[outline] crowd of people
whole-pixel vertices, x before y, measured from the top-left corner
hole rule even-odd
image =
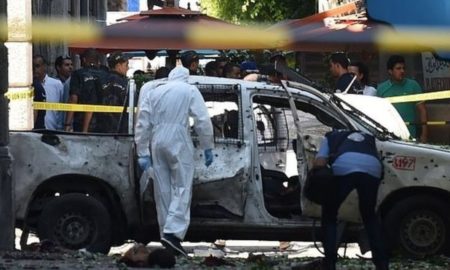
[[[81,68],[74,71],[71,56],[58,56],[54,62],[56,74],[54,79],[47,74],[47,60],[41,55],[34,55],[33,60],[33,77],[34,101],[57,103],[123,106],[126,101],[128,79],[126,75],[128,68],[128,58],[120,52],[114,52],[107,57],[108,67],[101,65],[101,55],[94,49],[87,49],[81,56]],[[99,113],[87,112],[40,110],[34,112],[34,129],[45,129],[84,132],[121,133],[128,131],[127,121],[120,121],[120,114],[114,113]]]
[[[82,68],[74,71],[71,56],[58,56],[53,64],[57,75],[53,78],[47,74],[47,61],[42,55],[34,55],[33,60],[33,73],[34,101],[41,101],[62,103],[123,106],[127,99],[127,84],[128,58],[121,52],[111,53],[107,59],[107,66],[101,64],[101,54],[94,49],[88,49],[80,56]],[[405,60],[402,56],[396,55],[391,56],[387,63],[388,80],[379,84],[376,88],[369,84],[369,68],[362,62],[351,62],[345,53],[332,53],[329,59],[330,74],[335,78],[334,91],[352,94],[358,94],[383,97],[388,97],[421,93],[422,89],[416,81],[406,78],[405,65]],[[270,58],[270,63],[263,64],[250,60],[245,60],[238,64],[224,57],[220,57],[210,61],[202,68],[199,63],[199,55],[194,51],[186,51],[180,57],[181,62],[188,70],[190,75],[200,75],[257,81],[266,81],[270,83],[278,83],[287,77],[274,69],[274,62],[286,62],[285,56],[279,52],[274,53]],[[117,113],[100,113],[86,112],[39,110],[34,113],[34,128],[84,132],[119,133],[126,133],[128,129],[126,118]],[[409,123],[408,128],[412,137],[425,143],[427,139],[427,125],[416,124],[427,122],[427,112],[423,102],[407,102],[393,104],[404,121]],[[172,68],[163,66],[156,70],[153,79],[167,78]]]
[[[359,94],[383,97],[390,97],[417,94],[422,93],[422,87],[414,80],[406,77],[406,63],[404,57],[400,55],[393,55],[389,57],[386,66],[389,77],[386,81],[379,83],[376,89],[368,84],[369,72],[368,68],[364,63],[360,62],[351,63],[351,62],[344,53],[331,53],[329,64],[330,66],[330,72],[336,80],[334,88],[336,92],[342,92],[354,94]],[[394,103],[393,105],[405,122],[409,123],[408,127],[411,137],[418,139],[421,142],[427,142],[428,137],[427,118],[427,112],[424,102],[405,102],[401,103]]]

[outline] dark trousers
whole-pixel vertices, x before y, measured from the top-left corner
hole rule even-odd
[[[359,197],[359,207],[364,226],[367,232],[370,246],[372,253],[372,260],[378,269],[388,269],[388,260],[387,253],[383,244],[381,234],[381,226],[375,213],[376,201],[378,189],[381,180],[366,173],[357,172],[342,176],[336,176],[335,179],[337,181],[336,190],[326,197],[329,199],[322,205],[322,228],[324,240],[323,243],[325,254],[325,259],[326,269],[335,269],[337,257],[337,245],[336,241],[337,227],[337,216],[339,208],[342,203],[353,189],[356,189]]]

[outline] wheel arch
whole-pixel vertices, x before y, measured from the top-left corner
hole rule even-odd
[[[432,187],[408,187],[406,188],[402,188],[390,193],[383,201],[380,205],[378,209],[378,213],[379,213],[381,217],[385,217],[389,210],[398,202],[410,197],[419,196],[417,195],[424,196],[428,195],[440,200],[449,205],[450,205],[450,192],[438,188]]]
[[[114,188],[102,179],[87,175],[77,174],[65,174],[52,177],[41,183],[35,190],[28,206],[25,223],[32,228],[36,228],[37,222],[44,207],[51,199],[58,195],[73,193],[84,193],[94,197],[104,204],[110,215],[113,226],[112,231],[112,236],[113,244],[120,243],[126,238],[127,230],[127,219],[122,206],[120,198]]]

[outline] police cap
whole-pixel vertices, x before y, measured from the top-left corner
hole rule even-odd
[[[128,62],[128,57],[126,56],[121,52],[112,52],[108,58],[108,64],[110,68],[114,68],[117,64],[126,62],[127,60]]]
[[[199,57],[197,53],[195,51],[191,50],[190,50],[182,53],[180,57],[182,64],[184,67],[188,67],[192,64],[191,63],[199,61]]]

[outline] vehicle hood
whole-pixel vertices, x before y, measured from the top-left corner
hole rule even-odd
[[[339,98],[350,104],[350,105],[359,110],[380,124],[399,137],[404,140],[409,140],[410,134],[408,129],[403,120],[397,111],[388,100],[378,97],[362,95],[350,94],[334,94]]]
[[[421,149],[421,151],[432,151],[436,150],[446,155],[449,155],[446,153],[450,153],[450,145],[435,145],[420,143],[408,141],[391,140],[393,143],[405,145],[409,147],[414,147],[418,149]],[[435,153],[437,152],[432,152]]]

